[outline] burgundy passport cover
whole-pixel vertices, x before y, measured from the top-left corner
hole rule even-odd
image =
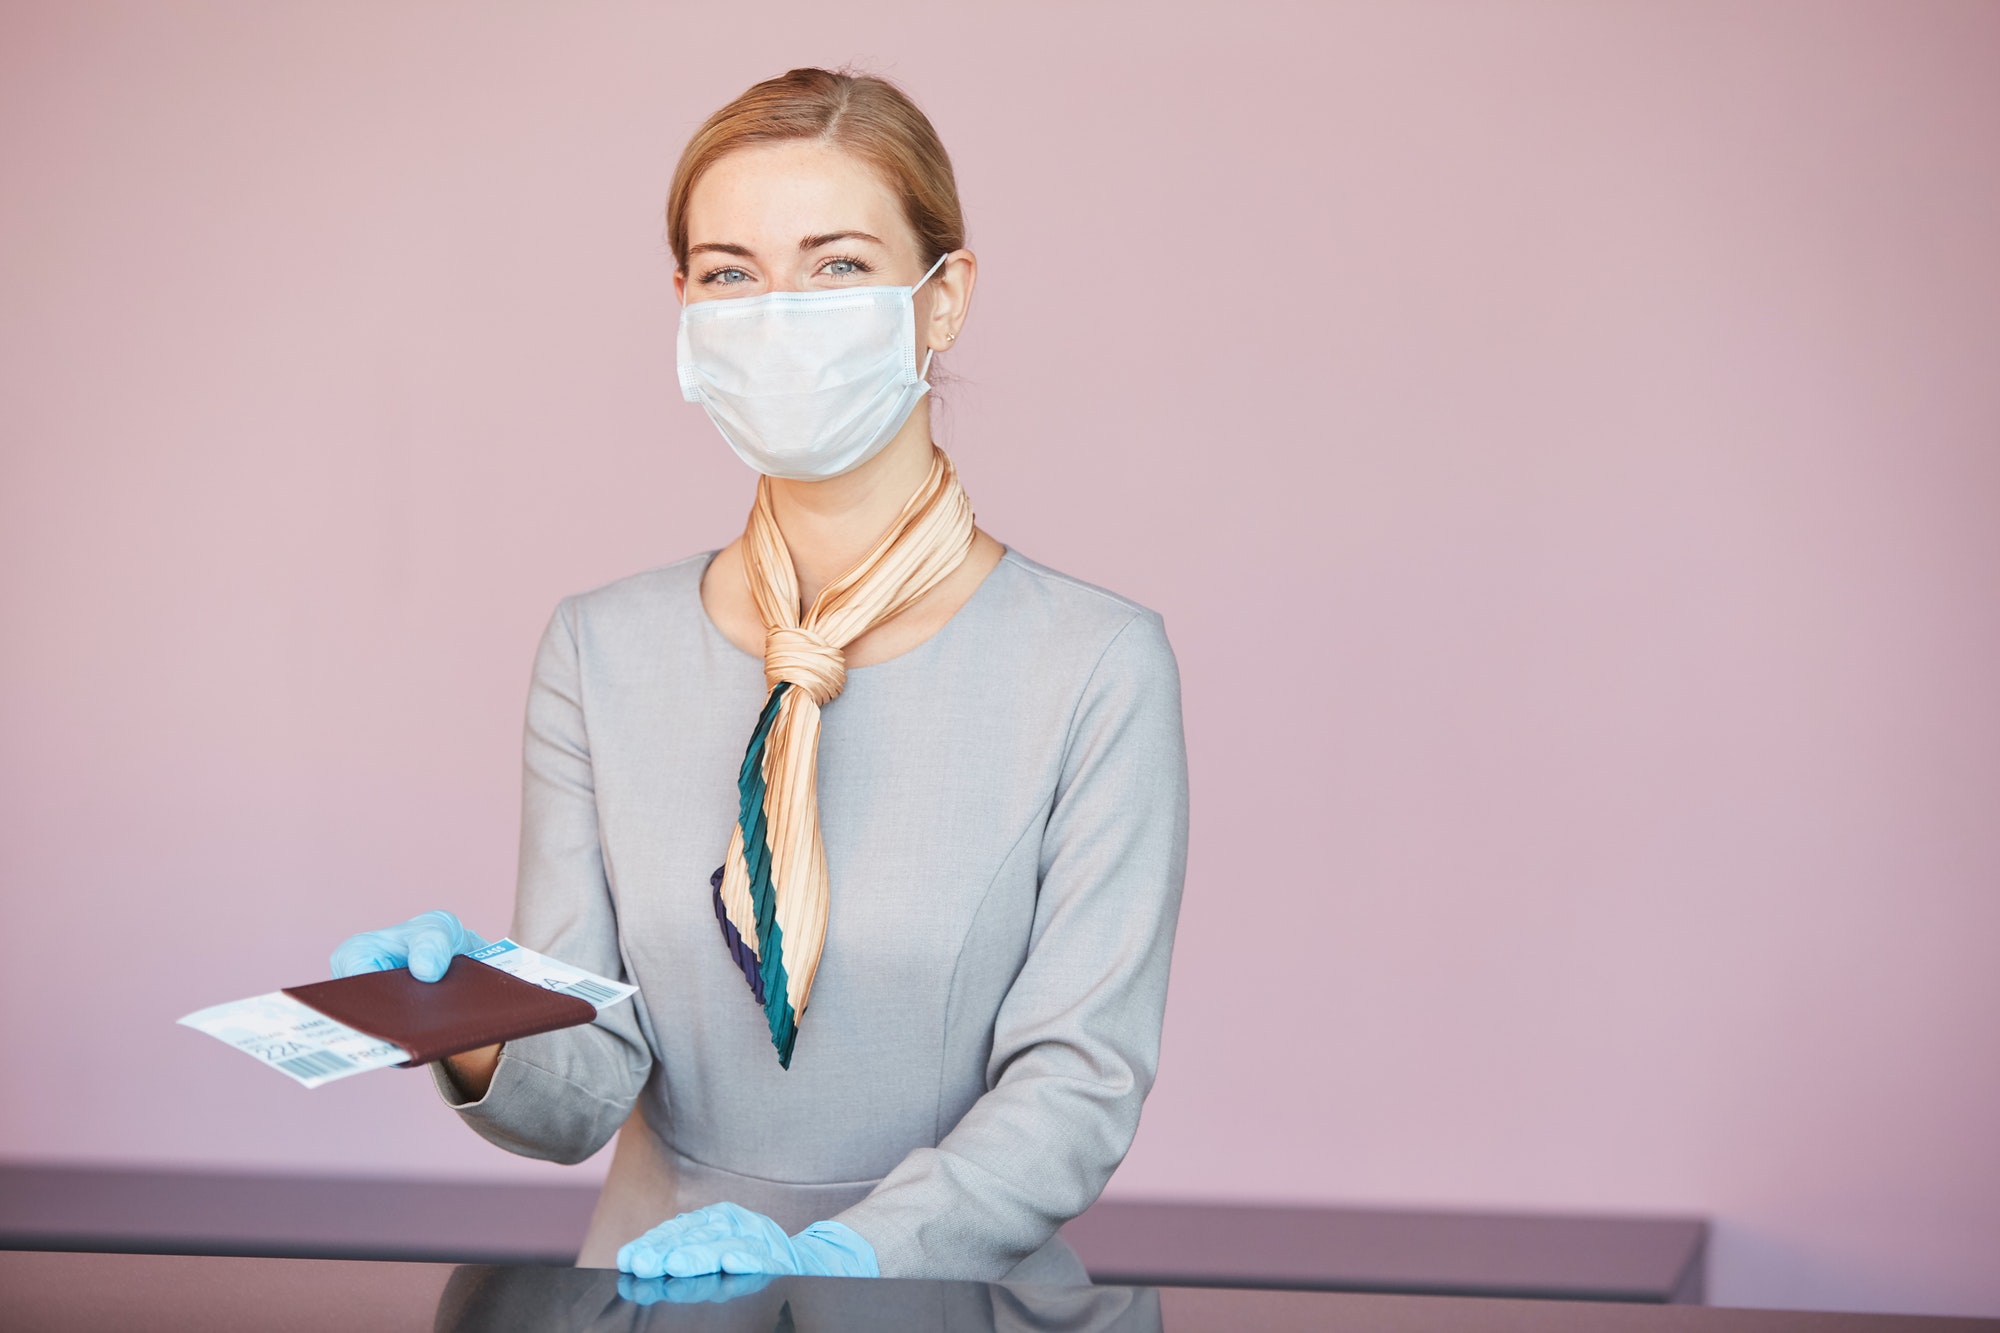
[[[454,956],[443,979],[432,984],[415,980],[405,968],[364,974],[284,989],[285,993],[338,1022],[393,1043],[412,1053],[404,1067],[420,1065],[492,1044],[590,1022],[597,1012],[593,1004],[579,997],[549,990],[463,956]]]

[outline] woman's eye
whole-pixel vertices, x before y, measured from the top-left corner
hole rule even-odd
[[[838,277],[856,276],[871,271],[864,262],[854,258],[840,257],[827,261],[821,271],[824,275]]]
[[[749,280],[749,275],[739,268],[729,267],[712,271],[701,278],[701,283],[705,285],[716,283],[735,283]]]

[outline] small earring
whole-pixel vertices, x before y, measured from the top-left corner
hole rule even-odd
[[[956,339],[957,333],[951,333],[947,335],[947,341],[948,345]]]

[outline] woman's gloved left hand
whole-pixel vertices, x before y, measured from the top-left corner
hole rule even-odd
[[[617,1279],[617,1292],[622,1299],[644,1306],[660,1303],[679,1304],[716,1304],[725,1303],[759,1291],[774,1279],[770,1274],[715,1274],[683,1278],[660,1277],[644,1279],[620,1272]]]
[[[691,1277],[719,1273],[862,1277],[880,1276],[875,1253],[869,1243],[845,1225],[834,1221],[817,1222],[791,1237],[771,1218],[726,1201],[675,1217],[623,1246],[616,1256],[619,1269],[638,1278]]]

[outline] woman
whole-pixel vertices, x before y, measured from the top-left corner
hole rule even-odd
[[[479,1134],[521,1155],[574,1163],[619,1140],[579,1262],[653,1277],[760,1271],[1086,1282],[1057,1228],[1092,1203],[1129,1146],[1153,1074],[1185,854],[1186,786],[1176,667],[1157,614],[1029,561],[976,528],[949,459],[932,444],[925,372],[961,335],[975,281],[949,160],[925,116],[888,82],[806,68],[755,86],[707,120],[683,152],[668,199],[682,387],[761,477],[746,533],[728,546],[561,602],[539,647],[526,722],[523,830],[514,936],[533,948],[640,988],[591,1024],[454,1057],[434,1069],[441,1094]],[[482,941],[446,912],[347,940],[333,956],[336,975],[404,965],[428,980]]]

